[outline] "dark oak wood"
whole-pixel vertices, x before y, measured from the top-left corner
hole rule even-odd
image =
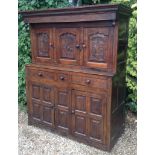
[[[125,90],[125,78],[126,58],[128,39],[128,26],[130,13],[130,9],[121,5],[96,5],[94,6],[88,6],[73,8],[52,9],[35,11],[25,11],[19,12],[23,15],[25,22],[30,23],[32,60],[32,64],[26,65],[26,91],[28,106],[28,119],[29,125],[36,125],[40,127],[49,129],[53,131],[73,138],[77,140],[100,149],[110,151],[124,129],[124,112]]]

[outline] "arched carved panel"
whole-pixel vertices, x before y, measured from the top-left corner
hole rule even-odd
[[[89,37],[89,61],[102,62],[106,61],[105,60],[105,55],[107,43],[107,36],[102,33],[96,33],[94,34],[90,34]]]
[[[60,48],[60,54],[61,52],[60,56],[61,58],[74,59],[75,59],[75,51],[76,39],[76,35],[71,33],[64,33],[60,35],[60,46],[59,44]]]
[[[49,37],[48,33],[42,32],[38,33],[37,34],[37,52],[39,53],[37,53],[39,57],[49,57]]]

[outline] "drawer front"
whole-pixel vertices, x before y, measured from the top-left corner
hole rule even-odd
[[[100,79],[95,77],[76,75],[72,75],[72,83],[76,84],[81,85],[92,87],[100,88],[105,89],[107,89],[107,80],[105,79]]]
[[[31,78],[35,79],[44,80],[56,80],[56,75],[54,71],[48,71],[40,69],[30,69],[29,72],[31,74],[29,74]]]

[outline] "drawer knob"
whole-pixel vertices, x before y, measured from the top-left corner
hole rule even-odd
[[[64,80],[65,79],[64,76],[60,76],[60,80]]]
[[[90,81],[89,79],[85,81],[87,83],[85,84],[90,84],[91,83],[91,79]]]
[[[40,72],[38,74],[40,77],[44,75],[42,74],[44,73]]]

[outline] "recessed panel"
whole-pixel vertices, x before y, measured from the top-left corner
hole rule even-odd
[[[102,100],[100,99],[95,98],[91,97],[90,100],[90,112],[95,114],[102,115],[102,107],[103,109],[102,104]]]
[[[60,45],[59,43],[60,49],[60,57],[63,58],[71,59],[75,59],[75,51],[76,39],[76,35],[71,33],[69,33],[65,32],[67,33],[62,33],[59,37],[59,41]]]
[[[43,107],[43,121],[45,121],[49,123],[53,122],[52,121],[52,115],[51,108],[47,107]]]
[[[76,96],[76,100],[75,105],[76,110],[85,111],[86,111],[86,97],[84,96],[78,96],[80,95]]]
[[[40,32],[36,34],[37,42],[37,53],[38,57],[49,57],[49,37],[48,33],[42,32]]]
[[[102,124],[102,120],[98,120],[90,119],[90,137],[97,140],[101,141],[102,137],[103,137],[103,133],[101,132],[103,132],[102,127],[103,129]]]
[[[43,87],[43,100],[46,101],[50,102],[51,96],[50,92],[51,94],[51,88]]]
[[[89,56],[88,60],[90,61],[99,62],[104,62],[105,60],[106,54],[105,56],[107,49],[107,36],[102,33],[97,32],[93,34],[90,34],[89,37]]]
[[[68,100],[68,96],[67,92],[59,92],[58,97],[58,104],[60,105],[67,106],[69,101]]]
[[[45,102],[49,103],[49,104],[53,103],[54,105],[54,91],[53,87],[48,87],[46,86],[42,88],[43,92],[43,99],[41,99]]]
[[[58,121],[58,126],[65,128],[68,128],[68,120],[69,122],[68,118],[69,120],[68,116],[68,112],[66,111],[60,110],[59,108],[58,113],[58,119],[57,117]]]
[[[75,116],[75,132],[82,134],[86,134],[86,118],[82,116]]]
[[[41,115],[41,106],[40,105],[35,103],[36,102],[31,103],[33,104],[33,117],[39,119],[40,119]]]
[[[40,86],[38,85],[32,85],[32,97],[36,99],[40,99]]]

